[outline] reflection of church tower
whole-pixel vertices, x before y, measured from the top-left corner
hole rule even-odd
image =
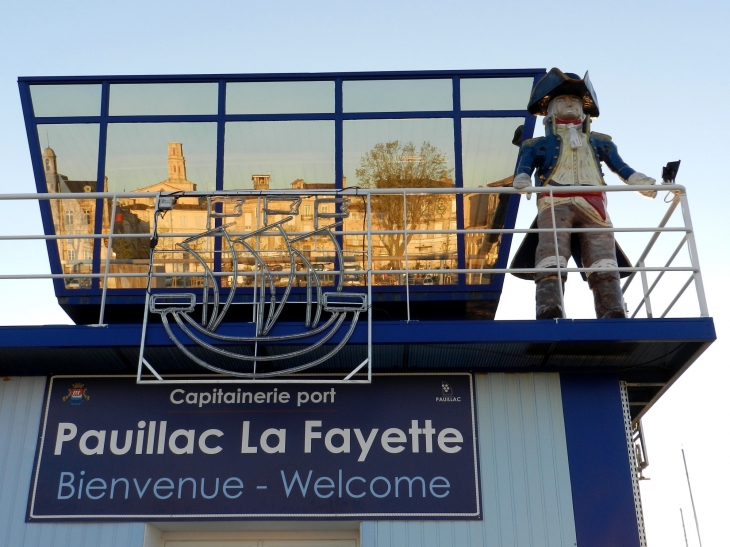
[[[182,143],[170,142],[172,143],[168,143],[168,181],[174,183],[187,182],[186,174],[185,161],[182,149]]]
[[[42,155],[44,172],[48,191],[53,193],[58,192],[58,180],[57,157],[53,149],[47,146]]]
[[[270,186],[270,175],[252,175],[253,187],[254,190],[268,190]]]
[[[187,179],[186,168],[186,161],[183,152],[183,144],[179,142],[169,142],[167,163],[168,169],[168,178],[158,183],[142,188],[138,188],[134,191],[146,192],[171,191],[196,191],[196,185]]]

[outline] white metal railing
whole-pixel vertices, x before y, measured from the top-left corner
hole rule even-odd
[[[408,235],[443,235],[450,236],[552,233],[558,255],[557,234],[562,232],[579,233],[651,233],[651,239],[633,267],[608,268],[603,271],[631,272],[622,287],[625,293],[638,273],[642,283],[642,297],[631,318],[644,308],[648,317],[654,317],[651,297],[667,272],[686,272],[689,277],[660,316],[665,317],[690,285],[694,282],[701,317],[709,316],[685,187],[678,185],[657,185],[659,186],[541,187],[518,190],[509,187],[485,188],[366,189],[354,188],[339,190],[302,190],[195,192],[169,194],[134,192],[114,193],[0,194],[0,202],[19,200],[112,200],[108,232],[43,235],[0,235],[0,241],[61,240],[107,240],[107,249],[112,249],[112,240],[149,239],[150,233],[114,233],[118,202],[124,199],[150,199],[157,205],[161,197],[172,196],[176,198],[243,198],[260,200],[270,195],[295,197],[344,198],[363,200],[365,220],[363,230],[341,229],[336,232],[338,236],[359,236],[365,239],[363,268],[320,272],[325,275],[366,276],[364,285],[370,294],[373,275],[403,275],[408,315],[410,320],[410,279],[412,274],[445,274],[443,268],[413,268],[409,266]],[[636,192],[654,190],[671,197],[667,211],[657,227],[565,228],[512,228],[410,229],[406,217],[409,196],[427,195],[492,194],[547,194],[558,197],[563,193],[610,193]],[[99,324],[103,324],[110,279],[120,278],[175,277],[201,277],[201,272],[112,272],[112,253],[107,251],[98,273],[65,273],[1,274],[0,280],[55,279],[100,279],[102,290]],[[377,220],[373,219],[373,198],[390,195],[403,197],[403,229],[376,229]],[[683,237],[670,257],[663,265],[647,265],[647,258],[662,234],[682,232]],[[406,242],[403,259],[373,254],[374,239],[387,235],[401,235]],[[556,272],[555,268],[456,268],[448,268],[449,275],[469,274],[546,273]],[[158,233],[160,239],[198,236],[201,231]],[[689,256],[690,266],[671,266],[685,245]],[[405,265],[401,268],[373,269],[373,261],[396,261]],[[666,226],[678,206],[682,212],[682,226]],[[565,268],[557,261],[557,273],[590,272],[590,268]],[[219,271],[212,274],[217,277],[231,277],[231,272]],[[648,272],[657,272],[656,279],[649,285]],[[231,231],[230,236],[239,236],[247,233]],[[261,232],[261,237],[276,235],[270,232]],[[257,274],[241,271],[240,277]],[[478,285],[469,285],[470,290],[478,290]],[[464,246],[458,252],[467,255]],[[293,231],[289,235],[307,234]]]

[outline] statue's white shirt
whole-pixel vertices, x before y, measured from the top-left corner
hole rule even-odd
[[[574,149],[570,144],[571,138],[570,131],[567,125],[555,124],[555,133],[561,138],[563,144],[560,148],[560,153],[557,164],[547,182],[563,185],[582,185],[599,186],[604,184],[602,177],[587,135],[582,131],[573,130],[580,139],[580,145]]]
[[[554,124],[555,132],[561,139],[562,143],[557,163],[545,185],[576,186],[600,186],[605,185],[591,146],[588,135],[581,130],[582,126],[574,126],[572,130],[567,124]],[[611,226],[610,218],[603,219],[598,211],[584,199],[580,197],[560,197],[556,195],[554,199],[554,204],[572,203],[584,210],[600,225]],[[541,211],[550,205],[549,196],[538,200],[538,210]]]

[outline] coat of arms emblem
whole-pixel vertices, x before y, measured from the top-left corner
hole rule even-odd
[[[65,402],[70,400],[71,405],[77,406],[90,399],[86,392],[87,390],[82,383],[76,383],[68,390],[68,394],[61,399]]]

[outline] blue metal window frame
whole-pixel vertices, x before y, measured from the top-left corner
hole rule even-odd
[[[102,189],[105,175],[107,129],[109,123],[211,122],[217,123],[216,164],[216,190],[223,190],[225,135],[225,123],[240,121],[329,120],[334,121],[335,141],[335,188],[342,188],[343,166],[343,126],[345,120],[449,118],[453,120],[454,135],[455,187],[463,188],[461,118],[520,118],[524,120],[523,138],[530,138],[534,132],[535,118],[525,110],[460,110],[460,82],[462,78],[533,78],[535,83],[546,72],[543,68],[494,70],[355,72],[263,74],[194,75],[18,77],[18,83],[37,191],[46,193],[45,177],[42,167],[42,152],[37,130],[38,124],[100,124],[97,187]],[[284,114],[226,114],[226,83],[262,81],[334,81],[335,106],[334,113]],[[371,80],[400,80],[405,79],[452,79],[453,110],[443,111],[379,112],[344,112],[342,90],[344,81]],[[110,85],[121,83],[216,83],[218,87],[218,114],[197,115],[109,116]],[[101,106],[99,116],[57,117],[36,117],[33,112],[30,85],[101,84]],[[464,274],[459,274],[457,285],[420,287],[411,285],[410,291],[431,293],[470,292],[492,293],[498,298],[503,286],[504,274],[494,275],[490,284],[468,285]],[[62,279],[53,279],[56,296],[100,296],[100,279],[94,279],[90,289],[67,289]],[[40,209],[45,235],[55,234],[50,202],[40,202]],[[56,241],[46,241],[51,270],[55,274],[63,273]],[[506,268],[512,238],[511,233],[502,236],[496,268]],[[514,227],[519,205],[519,196],[510,196],[504,227]],[[457,237],[457,264],[460,269],[465,267],[465,237],[460,233]],[[94,239],[92,273],[100,272],[101,239]],[[456,206],[457,228],[464,229],[463,196],[458,195]],[[95,233],[102,230],[103,200],[97,200],[95,215]],[[376,293],[402,293],[404,286],[373,286]],[[140,289],[110,289],[110,295],[129,295],[144,294]],[[216,252],[214,266],[216,272],[221,270],[221,255]],[[216,251],[220,250],[220,241],[216,241]]]

